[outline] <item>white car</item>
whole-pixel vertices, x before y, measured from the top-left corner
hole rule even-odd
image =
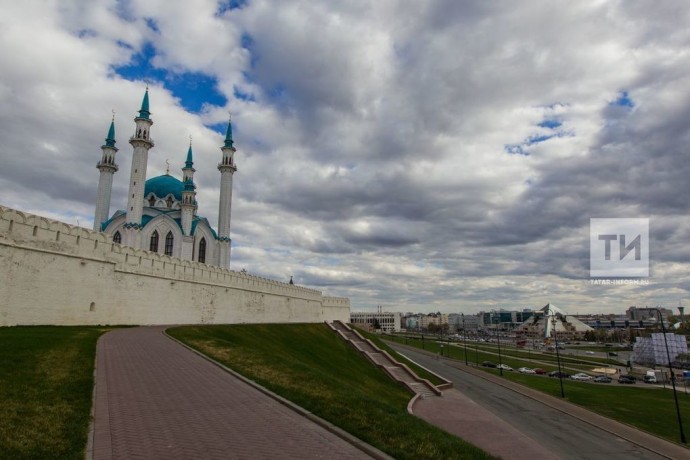
[[[535,370],[530,368],[524,367],[522,367],[518,369],[519,372],[525,374],[536,374]]]
[[[585,353],[589,355],[593,355],[596,354],[592,351],[586,351]]]
[[[509,371],[513,371],[513,368],[505,364],[501,364],[496,368],[501,369]]]
[[[570,378],[574,380],[584,381],[588,381],[592,379],[592,377],[584,373],[579,373],[572,375]]]

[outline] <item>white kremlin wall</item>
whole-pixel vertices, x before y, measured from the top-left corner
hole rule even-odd
[[[124,246],[114,243],[109,235],[51,220],[0,206],[0,326],[27,325],[138,325],[318,322],[338,320],[350,322],[350,302],[348,298],[326,297],[320,291]]]

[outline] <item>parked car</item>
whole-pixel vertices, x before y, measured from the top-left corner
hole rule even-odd
[[[593,382],[602,383],[610,383],[612,382],[612,378],[606,375],[598,375],[600,376],[596,376],[593,380]]]
[[[587,374],[583,373],[578,373],[576,374],[575,374],[570,377],[572,380],[587,381],[591,380],[593,378]]]
[[[518,372],[525,374],[536,374],[535,370],[527,367],[522,367],[518,369]]]
[[[548,373],[549,377],[564,378],[569,378],[570,376],[570,374],[564,372],[561,372],[556,370]]]
[[[509,371],[513,371],[513,368],[505,364],[501,364],[497,366],[497,368]]]
[[[480,366],[492,368],[496,368],[497,366],[498,365],[490,361],[483,361]]]
[[[656,384],[657,382],[656,376],[652,375],[645,375],[643,381],[645,382],[643,383]]]
[[[585,353],[589,355],[593,355],[595,354],[594,351],[586,351]]]
[[[636,383],[636,379],[634,376],[628,375],[621,375],[618,379],[618,383],[621,384],[634,384]]]
[[[609,351],[608,356],[615,357],[619,356],[618,355],[618,353],[614,352],[610,352]]]
[[[535,368],[532,370],[536,373],[534,374],[542,375],[546,374],[546,371],[544,369],[540,368]]]

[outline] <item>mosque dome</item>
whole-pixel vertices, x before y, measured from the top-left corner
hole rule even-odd
[[[159,198],[165,198],[168,194],[172,194],[177,201],[182,201],[182,192],[184,188],[183,182],[176,178],[167,174],[146,180],[144,194],[145,197],[152,193]]]

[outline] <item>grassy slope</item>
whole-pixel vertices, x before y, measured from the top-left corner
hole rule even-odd
[[[92,398],[94,359],[97,339],[107,329],[83,327],[10,327],[0,329],[0,417],[0,458],[23,459],[82,459],[87,438]]]
[[[168,330],[170,334],[251,379],[382,450],[399,459],[452,458],[482,459],[490,457],[482,451],[407,413],[406,407],[412,395],[388,378],[323,324],[301,324],[297,325],[248,325],[185,327]]]
[[[358,331],[366,338],[372,341],[379,348],[387,352],[400,363],[404,363],[420,377],[428,380],[435,385],[439,385],[445,383],[445,382],[432,373],[429,372],[425,369],[401,355],[384,342],[378,335],[367,332],[358,328]]]

